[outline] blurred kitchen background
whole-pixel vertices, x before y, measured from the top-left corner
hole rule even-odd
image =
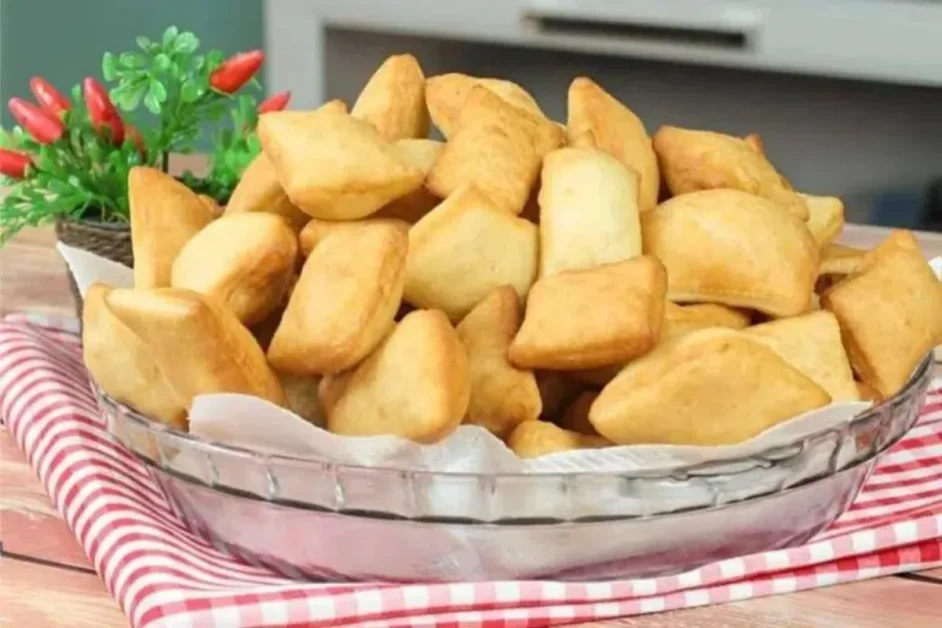
[[[28,94],[28,77],[40,73],[64,90],[88,74],[100,75],[101,53],[133,48],[136,34],[155,36],[171,23],[196,33],[207,47],[218,47],[228,53],[262,46],[269,56],[262,79],[268,91],[292,89],[296,108],[310,107],[335,96],[351,102],[373,70],[389,54],[409,51],[418,57],[428,75],[452,71],[506,78],[525,86],[549,116],[565,121],[566,88],[575,75],[591,76],[640,115],[651,132],[664,123],[738,134],[759,132],[772,159],[800,191],[842,196],[851,221],[942,230],[942,0],[927,0],[315,0],[0,0],[0,98]],[[12,123],[4,107],[3,126]]]

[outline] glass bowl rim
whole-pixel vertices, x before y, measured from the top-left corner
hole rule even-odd
[[[932,350],[920,362],[904,386],[893,396],[873,405],[841,425],[816,431],[789,445],[771,447],[747,456],[648,470],[513,473],[436,471],[432,470],[403,468],[378,465],[374,466],[339,462],[321,458],[271,453],[228,444],[212,439],[193,435],[148,418],[132,407],[116,400],[102,390],[94,380],[90,380],[96,395],[121,410],[125,416],[147,431],[168,434],[192,447],[213,450],[224,455],[253,458],[257,461],[271,461],[300,465],[327,465],[352,471],[415,476],[432,476],[480,480],[490,478],[533,480],[539,478],[546,482],[585,477],[616,475],[624,479],[662,479],[689,476],[706,477],[719,475],[730,476],[743,471],[707,472],[712,468],[716,469],[746,464],[767,466],[800,455],[804,449],[804,443],[841,429],[846,429],[879,415],[887,408],[899,404],[914,393],[924,380],[928,385],[935,363],[934,354]],[[770,455],[797,445],[799,449],[787,457]]]

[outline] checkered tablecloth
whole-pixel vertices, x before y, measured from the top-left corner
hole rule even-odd
[[[584,583],[537,581],[406,585],[383,583],[331,584],[296,582],[237,561],[190,533],[172,514],[166,500],[140,463],[111,440],[102,425],[83,367],[73,323],[12,316],[0,324],[0,415],[99,574],[134,626],[344,626],[525,627],[548,626],[726,602],[848,582],[942,565],[942,379],[934,382],[919,424],[884,457],[849,511],[834,526],[805,546],[730,559],[671,577]]]

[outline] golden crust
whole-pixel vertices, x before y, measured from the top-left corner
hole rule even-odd
[[[476,189],[465,187],[457,191],[419,221],[409,230],[409,251],[404,294],[407,301],[419,307],[441,309],[454,321],[461,320],[482,298],[501,285],[511,285],[522,301],[536,277],[538,261],[538,228],[531,223],[499,209]]]
[[[140,338],[107,308],[104,297],[113,289],[103,284],[93,284],[86,292],[83,302],[83,318],[82,339],[83,359],[93,379],[108,395],[121,402],[128,404],[147,416],[176,429],[185,430],[187,426],[187,407],[180,400],[154,360],[148,347]]]
[[[470,393],[468,358],[459,338],[443,313],[432,310],[418,310],[407,315],[375,351],[344,379],[339,389],[331,391],[336,397],[328,406],[328,430],[338,434],[356,436],[390,434],[422,443],[436,442],[451,433],[460,423],[468,408]]]
[[[556,124],[510,105],[485,87],[475,86],[471,90],[461,111],[460,124],[429,173],[426,182],[430,192],[441,198],[445,198],[463,186],[472,185],[476,187],[500,208],[513,214],[521,213],[537,179],[543,155],[562,145],[563,133]]]
[[[587,435],[561,428],[551,423],[543,421],[528,421],[519,425],[507,439],[508,447],[521,458],[531,458],[574,450],[599,448],[612,445],[608,440],[596,435]]]
[[[643,212],[653,208],[658,202],[660,179],[657,157],[644,125],[637,115],[587,77],[578,77],[570,85],[568,95],[568,132],[571,146],[594,146],[612,155],[627,168],[637,173],[640,183],[638,198],[639,209]]]
[[[602,391],[590,410],[589,419],[601,435],[618,444],[661,444],[707,446],[734,444],[744,441],[785,420],[828,404],[831,399],[824,390],[759,341],[739,331],[713,328],[696,331],[663,344],[647,355],[628,365]]]
[[[475,86],[483,87],[499,97],[508,104],[538,117],[545,117],[535,100],[521,87],[512,82],[500,79],[475,77],[457,73],[449,73],[428,78],[426,82],[426,102],[433,122],[445,138],[451,138],[459,126],[461,113],[469,95]]]
[[[775,316],[790,316],[806,312],[811,308],[813,290],[818,271],[818,247],[804,224],[770,201],[741,191],[716,189],[685,194],[664,202],[656,209],[641,215],[645,253],[659,258],[667,269],[669,281],[668,298],[678,303],[709,302],[753,309]]]
[[[809,212],[806,203],[795,191],[786,179],[778,172],[761,151],[757,151],[751,143],[739,138],[718,133],[667,126],[658,129],[653,142],[664,180],[674,196],[702,190],[725,189],[739,190],[760,196],[780,205],[801,220],[808,220]]]
[[[135,287],[144,289],[170,286],[172,264],[187,241],[215,218],[214,213],[199,197],[186,186],[165,173],[149,167],[137,166],[130,170],[128,184],[132,248],[135,262],[133,270]]]
[[[314,250],[305,263],[297,284],[269,348],[268,357],[272,365],[280,372],[304,375],[335,373],[355,366],[378,345],[393,326],[393,319],[401,300],[408,243],[407,231],[404,225],[388,221],[368,221],[332,231]]]
[[[880,246],[865,255],[861,261],[857,272],[834,286],[821,297],[822,308],[834,313],[840,324],[851,364],[862,381],[885,398],[893,396],[906,384],[918,364],[942,339],[942,284],[937,280],[920,251],[914,236],[908,231],[894,230]]]
[[[638,191],[637,175],[623,167],[613,156],[596,149],[566,147],[549,153],[544,160],[539,194],[540,216],[540,276],[545,277],[566,270],[577,270],[620,261],[640,255],[642,250],[640,225],[637,199]]]
[[[774,350],[783,359],[823,388],[835,402],[859,401],[859,397],[849,362],[842,343],[840,326],[833,314],[823,311],[817,311],[805,315],[761,324],[749,328],[744,332],[761,341]]]
[[[804,194],[798,194],[804,200],[808,209],[809,217],[806,224],[820,247],[824,248],[830,245],[840,234],[844,225],[844,206],[842,200],[836,197],[815,196]]]
[[[281,186],[270,160],[265,154],[261,152],[244,171],[225,208],[225,215],[250,212],[264,212],[282,216],[296,229],[302,228],[311,217],[293,205]]]
[[[430,122],[425,102],[425,78],[417,59],[411,54],[389,56],[373,74],[361,92],[351,111],[351,115],[371,123],[385,140],[392,141],[408,138],[423,138],[428,137]]]
[[[193,398],[201,394],[238,393],[256,396],[285,407],[286,399],[278,378],[268,365],[263,352],[252,335],[230,311],[213,299],[192,291],[174,288],[147,290],[114,289],[104,297],[109,310],[139,337],[185,407],[189,408]]]
[[[617,364],[644,354],[655,346],[659,338],[663,321],[664,300],[667,278],[662,264],[652,257],[640,257],[625,261],[580,271],[569,271],[538,280],[530,291],[524,321],[510,348],[509,356],[512,363],[523,368],[578,370]]]
[[[225,216],[208,225],[185,244],[172,266],[171,287],[188,289],[214,297],[230,309],[243,324],[250,325],[259,322],[271,313],[282,301],[292,281],[297,255],[297,236],[287,221],[280,216],[264,213],[244,213]]]
[[[292,203],[312,217],[333,220],[355,220],[372,214],[390,202],[419,189],[425,176],[397,152],[394,147],[383,139],[371,124],[346,114],[342,107],[326,105],[312,112],[285,111],[263,114],[258,122],[258,134],[264,152],[271,161],[279,181]]]
[[[390,218],[403,220],[411,224],[416,222],[440,203],[441,199],[434,195],[424,184],[414,191],[389,203],[372,216],[378,218]],[[436,161],[444,148],[444,143],[433,140],[423,139],[404,139],[395,142],[394,147],[398,153],[427,176]]]
[[[456,331],[467,352],[469,365],[471,396],[465,423],[483,426],[499,437],[504,437],[521,422],[538,418],[542,409],[540,394],[533,371],[517,369],[507,360],[507,350],[519,327],[522,315],[517,293],[509,286],[502,286],[491,292],[456,326]]]

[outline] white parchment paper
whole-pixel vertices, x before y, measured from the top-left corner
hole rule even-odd
[[[320,459],[333,462],[368,466],[444,472],[497,473],[529,473],[648,470],[739,458],[774,447],[785,447],[807,435],[848,421],[870,406],[862,402],[833,404],[780,423],[748,441],[732,446],[709,447],[644,445],[567,452],[526,460],[518,457],[500,440],[479,426],[461,426],[446,439],[431,445],[421,445],[394,436],[346,437],[332,434],[307,422],[290,412],[258,398],[235,394],[217,394],[198,397],[193,403],[190,414],[190,433],[224,443],[268,453]],[[117,287],[133,286],[132,270],[122,265],[60,243],[58,247],[83,294],[92,283],[101,282]],[[929,262],[942,281],[942,258],[936,258]]]

